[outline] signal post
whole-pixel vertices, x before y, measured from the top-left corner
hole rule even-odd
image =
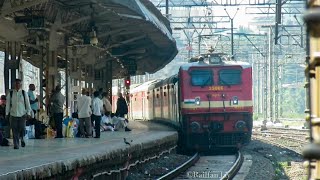
[[[124,95],[128,104],[130,101],[130,89],[131,81],[130,76],[126,76],[124,80],[125,92],[124,90],[125,95]]]

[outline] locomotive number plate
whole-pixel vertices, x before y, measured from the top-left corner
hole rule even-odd
[[[245,107],[241,106],[237,107],[231,107],[234,108],[236,110],[245,110]]]
[[[221,97],[221,94],[211,94],[211,96],[217,98],[217,97]]]
[[[224,87],[222,86],[209,86],[209,91],[223,91],[224,89]]]

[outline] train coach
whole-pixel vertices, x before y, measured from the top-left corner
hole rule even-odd
[[[151,119],[169,123],[179,128],[179,140],[183,146],[189,149],[204,150],[217,147],[238,147],[251,141],[253,108],[252,97],[252,68],[249,63],[230,60],[222,54],[216,53],[211,53],[195,62],[191,62],[181,66],[178,74],[166,79],[149,82],[140,85],[132,89],[130,93],[130,116],[135,119]]]

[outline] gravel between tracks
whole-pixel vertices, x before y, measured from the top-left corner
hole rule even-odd
[[[155,159],[138,166],[131,168],[129,172],[129,176],[126,178],[129,180],[154,179],[156,179],[156,177],[159,177],[165,174],[186,162],[187,160],[191,158],[191,156],[189,156],[177,154],[171,153],[173,154],[162,155],[159,159]]]
[[[251,143],[243,148],[242,151],[245,154],[251,154],[253,162],[251,167],[249,173],[245,179],[248,180],[266,180],[281,179],[299,180],[306,179],[305,170],[303,166],[303,160],[301,156],[286,149],[281,148],[258,140],[253,139]]]
[[[299,155],[289,150],[263,142],[259,140],[255,140],[253,136],[253,139],[250,144],[242,148],[242,151],[245,156],[247,154],[252,156],[252,165],[248,174],[245,178],[245,180],[283,180],[287,179],[294,180],[306,180],[306,169],[302,166],[303,162],[303,158]],[[174,153],[170,154],[164,155],[158,159],[155,159],[145,163],[146,164],[139,165],[130,169],[128,179],[132,180],[149,179],[155,179],[160,176],[172,170],[187,161],[190,157],[190,156],[175,154]]]

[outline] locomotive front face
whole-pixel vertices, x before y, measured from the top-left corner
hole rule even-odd
[[[251,136],[252,124],[252,82],[251,67],[247,67],[238,65],[220,66],[215,66],[210,65],[206,66],[193,66],[186,69],[180,69],[181,111],[183,126],[187,140],[187,145],[191,147],[208,148],[208,146],[219,147],[231,147],[248,142]]]

